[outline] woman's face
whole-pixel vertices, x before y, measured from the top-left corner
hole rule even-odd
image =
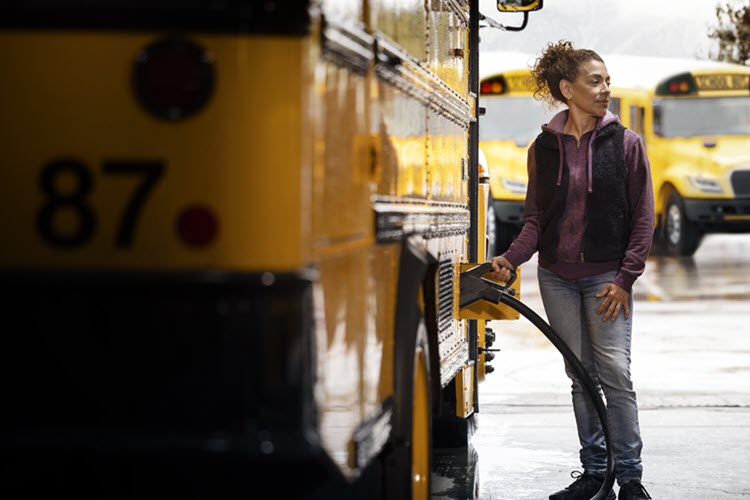
[[[573,97],[567,101],[569,107],[577,107],[580,111],[598,118],[603,117],[606,113],[610,99],[610,77],[604,62],[592,59],[579,64],[578,73],[576,80],[568,85],[567,92]],[[563,95],[567,91],[563,88]]]

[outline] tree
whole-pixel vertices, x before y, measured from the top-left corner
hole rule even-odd
[[[708,37],[718,42],[718,52],[711,54],[712,58],[721,61],[750,65],[750,1],[744,1],[745,5],[741,6],[729,5],[739,3],[735,0],[731,2],[727,1],[716,5],[716,14],[718,25],[709,29]]]

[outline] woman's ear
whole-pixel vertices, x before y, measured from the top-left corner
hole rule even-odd
[[[563,96],[566,100],[570,100],[572,97],[572,88],[571,84],[568,80],[562,79],[559,83],[559,89]]]

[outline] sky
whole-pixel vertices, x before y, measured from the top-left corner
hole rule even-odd
[[[530,13],[529,22],[525,30],[515,33],[486,28],[481,29],[481,50],[487,52],[507,51],[520,53],[537,54],[548,42],[563,39],[572,41],[576,47],[593,49],[601,54],[625,54],[632,55],[707,59],[716,48],[714,42],[707,37],[708,28],[716,24],[715,8],[719,0],[544,0],[543,10]],[[480,0],[480,12],[506,25],[520,24],[520,14],[502,14],[497,12],[494,0]],[[746,4],[747,0],[729,0],[731,4],[741,5]]]

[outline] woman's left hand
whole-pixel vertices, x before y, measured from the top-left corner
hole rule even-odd
[[[598,314],[605,313],[601,320],[606,321],[609,319],[615,321],[621,309],[624,310],[624,315],[626,319],[629,317],[629,298],[630,294],[626,291],[613,283],[609,283],[603,290],[596,295],[597,298],[604,298],[596,312]]]

